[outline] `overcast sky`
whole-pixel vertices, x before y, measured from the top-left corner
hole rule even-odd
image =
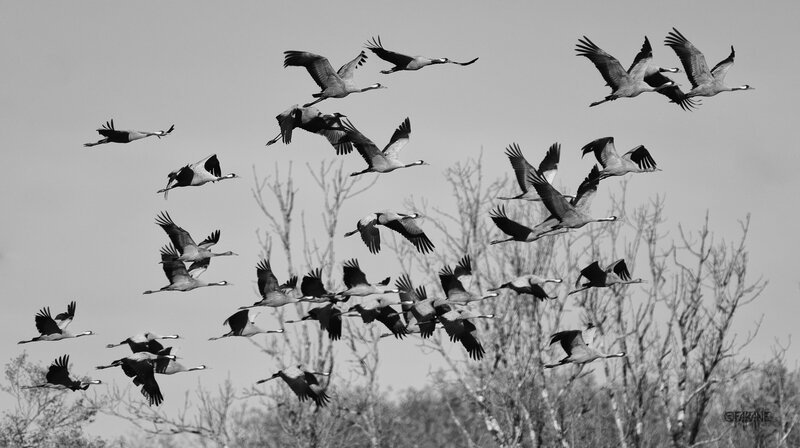
[[[515,141],[536,161],[553,141],[562,143],[561,183],[578,183],[592,163],[581,159],[579,148],[595,138],[614,135],[619,152],[644,143],[664,172],[632,181],[628,200],[636,204],[664,194],[671,228],[698,228],[707,208],[717,237],[738,238],[739,220],[751,212],[750,275],[770,280],[764,296],[739,319],[737,331],[745,333],[763,312],[764,324],[748,355],[762,360],[777,337],[783,340],[795,331],[798,302],[796,198],[800,185],[797,175],[797,87],[798,2],[723,1],[642,4],[638,2],[589,3],[479,2],[235,2],[107,2],[0,2],[0,105],[0,140],[4,157],[0,188],[0,292],[5,310],[0,316],[0,352],[8,359],[27,349],[32,360],[44,363],[69,352],[76,373],[123,381],[119,372],[96,373],[92,366],[123,356],[126,349],[106,350],[103,346],[144,330],[185,335],[177,344],[186,365],[204,363],[215,367],[200,378],[212,385],[230,375],[237,385],[248,385],[276,369],[243,340],[205,341],[226,331],[220,324],[237,306],[254,301],[253,282],[260,249],[254,232],[267,227],[251,196],[253,164],[262,175],[294,161],[301,208],[313,226],[322,202],[303,167],[335,155],[321,138],[298,131],[291,146],[263,144],[278,132],[274,116],[293,104],[306,102],[319,90],[303,68],[283,68],[283,50],[305,50],[328,56],[335,68],[355,57],[369,38],[380,35],[386,48],[412,54],[480,61],[466,68],[449,65],[387,75],[378,72],[392,66],[373,55],[355,74],[357,84],[383,83],[388,89],[323,101],[320,110],[344,113],[381,147],[404,117],[411,117],[412,139],[402,155],[409,160],[424,159],[432,165],[398,172],[380,180],[373,191],[343,210],[341,234],[367,212],[401,205],[405,195],[428,196],[432,203],[448,204],[449,191],[440,173],[456,161],[483,153],[487,172],[500,177],[510,172],[503,148]],[[658,66],[681,66],[676,56],[662,41],[674,25],[705,54],[711,67],[736,47],[736,62],[726,77],[729,85],[751,84],[757,90],[722,94],[704,100],[699,110],[688,114],[655,93],[587,108],[610,92],[591,62],[574,54],[577,41],[584,34],[628,66],[648,35]],[[166,235],[152,222],[159,211],[168,210],[177,223],[201,238],[215,229],[223,230],[218,250],[234,250],[240,257],[216,260],[203,279],[231,281],[235,286],[144,296],[140,292],[167,284],[157,260]],[[233,171],[244,178],[194,189],[175,190],[167,202],[154,192],[164,186],[168,171],[216,152],[225,173]],[[412,343],[388,343],[385,350],[382,383],[393,388],[424,385],[433,355],[420,355]],[[71,299],[79,302],[72,331],[94,330],[98,335],[76,340],[20,346],[15,342],[35,336],[33,316],[44,305],[60,313]],[[170,137],[84,149],[81,144],[99,139],[95,129],[111,117],[120,129],[157,130],[177,126]],[[338,241],[338,258],[360,257],[370,278],[397,277],[380,266],[394,266],[390,251],[373,257],[356,238]],[[164,378],[165,401],[182,395],[181,383],[194,384],[194,378]],[[280,280],[286,278],[287,266],[279,250],[270,260]],[[344,159],[347,170],[361,171],[364,161],[355,154]],[[402,368],[391,357],[416,360],[417,369]],[[0,396],[0,409],[11,405],[8,396]],[[688,89],[685,75],[674,77]]]

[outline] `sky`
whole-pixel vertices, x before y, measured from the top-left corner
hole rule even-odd
[[[0,133],[4,170],[0,182],[0,286],[0,350],[7,360],[24,350],[42,364],[68,352],[76,372],[123,382],[120,372],[96,373],[92,366],[123,356],[124,349],[105,350],[104,345],[145,330],[184,335],[176,345],[186,365],[207,364],[213,369],[197,377],[208,386],[229,377],[245,386],[277,369],[242,340],[205,341],[226,331],[220,324],[238,306],[255,301],[255,267],[261,252],[255,232],[268,226],[252,198],[253,168],[262,176],[293,163],[300,206],[313,230],[320,231],[321,200],[304,165],[336,157],[323,138],[297,131],[292,145],[263,146],[279,131],[274,117],[293,104],[308,102],[318,88],[303,68],[283,68],[283,50],[303,50],[327,56],[335,68],[355,57],[368,39],[379,34],[386,49],[463,61],[481,58],[468,68],[448,65],[383,76],[391,65],[371,54],[354,78],[360,86],[380,82],[389,88],[320,102],[320,111],[345,113],[363,133],[382,146],[405,117],[411,118],[412,137],[402,157],[431,164],[386,175],[365,195],[342,210],[341,234],[368,212],[401,206],[406,196],[427,197],[432,204],[449,204],[449,188],[440,173],[453,163],[483,154],[486,172],[499,177],[511,174],[503,149],[514,141],[533,162],[555,141],[563,145],[559,181],[578,184],[593,161],[580,159],[580,146],[599,137],[614,136],[620,153],[643,143],[664,171],[632,181],[628,201],[644,203],[657,195],[665,195],[670,227],[698,228],[709,209],[711,227],[719,238],[737,239],[740,220],[751,213],[749,275],[770,281],[763,297],[737,321],[737,331],[744,335],[763,314],[763,326],[747,355],[759,360],[770,356],[770,345],[795,333],[799,286],[795,262],[800,236],[793,231],[798,214],[793,204],[800,185],[796,172],[797,82],[798,2],[716,1],[643,4],[639,2],[586,3],[482,2],[236,2],[179,1],[171,2],[0,2],[0,54],[4,60],[0,88]],[[593,64],[573,51],[583,34],[628,66],[648,35],[657,65],[677,68],[681,63],[662,40],[675,26],[715,64],[736,47],[736,62],[726,77],[729,85],[751,84],[756,90],[719,94],[689,114],[654,93],[588,108],[610,92]],[[158,250],[168,239],[153,219],[163,209],[198,239],[221,228],[220,250],[234,250],[239,256],[214,261],[203,279],[231,281],[232,286],[143,296],[140,292],[167,284],[158,262]],[[436,355],[423,355],[411,344],[389,343],[384,351],[381,383],[392,389],[425,385]],[[243,178],[171,193],[168,201],[156,193],[171,170],[216,153],[225,173],[236,172]],[[19,346],[15,342],[35,336],[33,316],[43,306],[60,313],[72,299],[79,303],[71,331],[93,330],[96,335],[75,340]],[[391,252],[370,255],[359,239],[336,241],[339,260],[358,256],[369,278],[397,277]],[[157,130],[176,125],[168,138],[82,148],[82,144],[100,139],[95,129],[112,117],[119,129]],[[194,379],[164,378],[167,399],[196,384]],[[288,266],[280,251],[274,251],[271,263],[279,279],[285,279]],[[364,160],[354,154],[343,158],[346,170],[361,171]],[[0,396],[0,410],[12,405],[8,396]],[[684,89],[690,85],[684,75],[674,76]],[[260,323],[268,327],[270,311],[263,311]],[[409,358],[418,368],[406,369]]]

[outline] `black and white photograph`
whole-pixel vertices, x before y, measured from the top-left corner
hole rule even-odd
[[[637,2],[319,1],[0,1],[0,141],[5,166],[0,181],[0,299],[0,448],[478,447],[800,448],[799,233],[800,152],[797,146],[800,2]]]

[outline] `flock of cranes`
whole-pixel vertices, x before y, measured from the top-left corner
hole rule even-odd
[[[612,92],[602,100],[590,104],[590,108],[619,98],[632,98],[646,92],[658,92],[666,96],[685,110],[691,110],[699,105],[693,98],[702,96],[711,97],[723,92],[754,89],[749,85],[730,87],[723,83],[728,70],[734,63],[735,52],[732,45],[730,55],[709,70],[703,54],[681,33],[674,27],[665,39],[665,45],[671,47],[677,55],[692,86],[690,91],[684,92],[679,88],[678,84],[663,74],[680,72],[677,68],[666,69],[652,64],[653,52],[647,36],[642,47],[627,72],[618,60],[600,48],[585,36],[581,39],[576,47],[577,55],[587,57],[598,69]]]
[[[465,305],[497,297],[504,288],[542,301],[555,300],[556,295],[546,289],[548,283],[562,283],[562,279],[526,274],[483,292],[466,289],[461,279],[473,275],[473,260],[467,254],[452,267],[446,264],[438,273],[442,294],[430,296],[425,285],[415,286],[408,274],[401,274],[392,285],[390,276],[377,283],[369,282],[357,259],[345,260],[342,265],[343,290],[327,291],[319,266],[299,280],[294,276],[281,283],[273,272],[269,259],[261,259],[255,267],[260,301],[240,307],[222,323],[231,330],[208,340],[285,333],[285,328],[263,329],[254,324],[250,311],[258,306],[275,308],[298,303],[314,304],[304,314],[283,324],[316,321],[332,342],[341,339],[343,318],[360,317],[364,324],[380,323],[390,331],[380,336],[402,339],[412,334],[427,339],[442,327],[453,342],[461,343],[470,359],[481,360],[485,352],[475,320],[496,317],[471,310]],[[497,199],[540,202],[551,215],[532,227],[512,220],[501,203],[489,212],[489,217],[506,238],[493,240],[491,244],[533,241],[562,234],[592,223],[617,221],[617,216],[595,217],[589,207],[601,181],[613,176],[660,171],[649,151],[642,144],[619,156],[612,136],[594,140],[581,148],[582,157],[592,152],[603,169],[594,166],[573,195],[560,193],[553,185],[562,153],[560,143],[551,144],[537,168],[529,163],[517,143],[505,149],[521,193]],[[293,105],[276,117],[281,132],[266,144],[291,143],[294,128],[323,136],[339,155],[347,155],[355,148],[368,167],[351,175],[380,174],[427,164],[421,160],[405,164],[398,156],[410,139],[411,125],[408,117],[398,127],[382,150],[363,134],[341,113],[324,114],[313,106],[324,100],[386,87],[378,83],[358,88],[353,79],[355,70],[365,64],[369,56],[363,49],[358,56],[335,71],[326,57],[303,51],[285,51],[284,67],[303,66],[321,90],[304,106]],[[709,71],[703,55],[675,28],[664,42],[676,52],[693,87],[687,93],[663,73],[680,72],[652,65],[652,48],[647,38],[627,72],[618,61],[584,36],[576,47],[577,55],[586,57],[595,65],[613,92],[590,106],[647,92],[660,92],[686,111],[698,107],[697,96],[711,97],[721,92],[753,89],[747,85],[730,88],[723,81],[733,61],[734,52]],[[226,280],[210,282],[200,279],[213,258],[238,255],[232,251],[214,252],[211,248],[220,242],[221,230],[215,230],[197,244],[187,230],[177,225],[165,210],[155,220],[171,241],[160,249],[161,264],[169,284],[156,290],[145,290],[144,294],[172,291],[186,292],[203,287],[231,285]],[[160,341],[180,338],[177,334],[165,336],[146,331],[106,347],[128,346],[132,353],[96,369],[119,367],[140,389],[150,405],[160,405],[164,398],[155,375],[204,370],[206,366],[187,367]],[[385,210],[366,214],[345,237],[359,234],[371,255],[381,252],[380,226],[399,233],[424,255],[436,249],[419,224],[420,214]],[[550,344],[560,343],[567,356],[546,368],[572,363],[582,365],[600,358],[623,357],[625,353],[604,353],[593,347],[595,329],[590,322],[586,329],[559,331],[551,336]],[[166,187],[157,191],[165,195],[174,188],[196,186],[239,177],[232,173],[223,175],[216,153],[170,172]],[[318,406],[324,406],[331,400],[320,380],[331,373],[307,371],[301,366],[289,366],[256,383],[281,378],[301,400],[311,399]],[[643,282],[633,278],[622,258],[603,269],[596,260],[581,271],[571,296],[584,290]],[[34,316],[39,335],[19,343],[61,340],[95,334],[91,330],[72,334],[67,328],[75,317],[76,303],[72,301],[65,312],[53,316],[46,306]],[[415,70],[439,64],[471,65],[479,58],[457,63],[447,58],[410,56],[385,49],[377,36],[365,44],[366,49],[394,66],[380,73]],[[57,358],[47,371],[44,383],[27,387],[84,390],[101,380],[80,381],[70,378],[68,354]],[[117,130],[111,119],[98,131],[104,138],[86,147],[110,143],[125,143],[151,136],[161,138],[170,135],[176,127],[154,132]]]

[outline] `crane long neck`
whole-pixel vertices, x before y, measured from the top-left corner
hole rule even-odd
[[[140,139],[155,135],[154,133],[146,132],[133,131],[128,134],[128,137],[129,141],[137,140]]]
[[[208,254],[213,257],[226,256],[233,256],[237,255],[237,254],[231,251],[227,251],[219,253],[211,252]]]
[[[281,132],[274,138],[266,143],[266,146],[269,146],[277,142],[283,135],[283,133]]]
[[[568,295],[571,295],[585,290],[590,288],[590,286],[585,286],[583,287],[569,292]]]

